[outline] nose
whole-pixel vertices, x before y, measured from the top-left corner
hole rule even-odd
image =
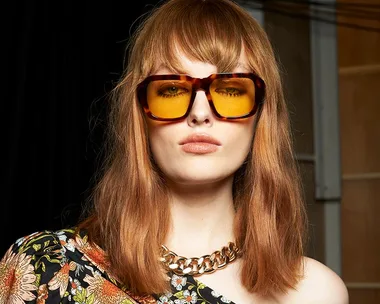
[[[209,104],[208,100],[204,91],[200,90],[196,93],[195,99],[189,114],[187,118],[188,125],[192,127],[204,124],[204,125],[208,126],[212,126],[214,119],[212,111]]]

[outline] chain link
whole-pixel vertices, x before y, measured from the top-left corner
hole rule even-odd
[[[201,275],[205,273],[211,273],[217,270],[225,267],[241,255],[239,249],[233,242],[229,242],[228,245],[223,247],[220,251],[216,251],[209,255],[205,255],[198,258],[188,258],[178,255],[172,251],[171,251],[165,246],[161,244],[161,256],[160,260],[168,271],[171,271],[178,275],[184,275],[188,274],[193,276],[197,276]]]

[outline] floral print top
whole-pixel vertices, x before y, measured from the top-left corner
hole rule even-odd
[[[171,275],[171,293],[141,297],[132,294],[106,270],[105,254],[100,247],[90,245],[86,233],[75,234],[73,229],[64,229],[57,231],[40,231],[18,239],[8,250],[0,261],[0,303],[18,304],[29,303],[43,304],[64,303],[87,304],[146,304],[150,303],[163,304],[213,304],[234,303],[192,277],[188,275],[184,276]]]

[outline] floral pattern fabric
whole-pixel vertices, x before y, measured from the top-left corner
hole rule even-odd
[[[21,304],[26,303],[47,304],[64,303],[87,304],[146,304],[150,303],[163,304],[213,304],[234,303],[189,275],[185,276],[171,275],[171,293],[144,297],[133,295],[116,280],[108,270],[105,254],[100,247],[90,245],[86,233],[75,234],[73,229],[65,229],[57,231],[40,231],[18,239],[8,250],[0,261],[0,304]]]

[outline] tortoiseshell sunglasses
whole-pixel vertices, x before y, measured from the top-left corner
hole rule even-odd
[[[211,108],[215,115],[219,118],[224,120],[233,119],[242,119],[254,115],[263,101],[265,92],[265,83],[259,76],[253,73],[220,73],[212,74],[205,78],[196,78],[186,75],[171,74],[167,75],[150,75],[137,86],[137,97],[147,116],[154,120],[165,121],[176,121],[185,118],[190,112],[198,90],[204,90]]]

